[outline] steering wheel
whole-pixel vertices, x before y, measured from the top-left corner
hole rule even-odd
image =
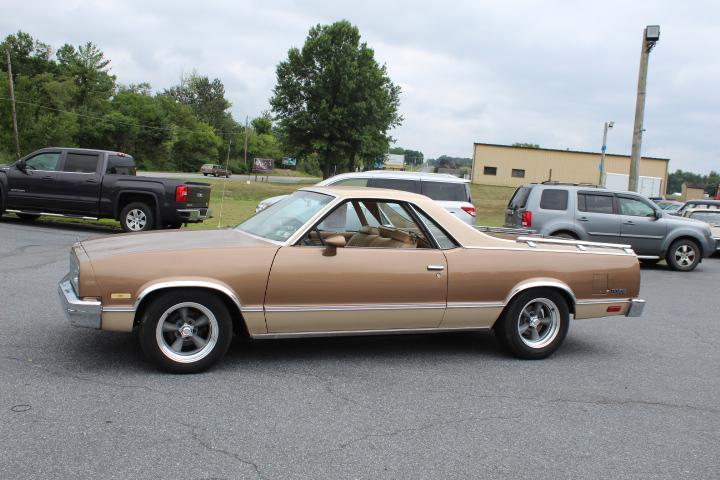
[[[321,233],[318,227],[315,227],[309,232],[308,233],[303,240],[303,244],[307,246],[316,246],[315,243],[310,236],[310,232],[315,232],[317,234],[318,238],[319,241],[322,246],[325,246],[325,243],[321,235]]]

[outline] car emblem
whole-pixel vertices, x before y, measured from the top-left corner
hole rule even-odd
[[[203,196],[203,194],[201,193],[199,193],[197,194],[198,198],[202,198]]]

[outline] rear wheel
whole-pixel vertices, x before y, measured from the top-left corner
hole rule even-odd
[[[20,218],[20,219],[28,221],[33,221],[37,219],[42,215],[38,214],[18,213],[15,214]]]
[[[669,266],[674,270],[686,272],[694,270],[700,262],[701,256],[701,252],[699,246],[693,241],[689,239],[679,239],[672,243],[668,251],[666,259]]]
[[[550,236],[552,236],[558,238],[572,240],[578,240],[578,237],[574,234],[570,232],[566,231],[561,231],[563,232],[558,232]]]
[[[567,303],[561,294],[551,289],[533,289],[519,294],[515,297],[496,324],[495,329],[496,336],[501,344],[511,353],[520,359],[539,359],[546,358],[557,350],[564,340],[569,327],[569,309]]]
[[[120,214],[120,220],[123,230],[127,232],[139,232],[151,230],[155,228],[154,215],[151,207],[143,202],[132,202],[124,207]]]
[[[224,302],[213,293],[202,290],[175,290],[164,293],[152,300],[141,323],[139,334],[141,346],[144,352],[160,369],[173,373],[197,373],[206,370],[223,357],[230,345],[232,337],[232,322],[230,314]]]

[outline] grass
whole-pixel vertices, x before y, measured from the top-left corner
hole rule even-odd
[[[257,182],[226,181],[222,179],[206,179],[212,186],[210,206],[213,211],[213,218],[207,220],[202,223],[188,224],[187,229],[211,229],[236,225],[246,219],[253,214],[257,205],[261,200],[274,196],[290,194],[304,185]],[[514,187],[504,187],[481,185],[471,185],[471,193],[477,212],[476,225],[502,226],[504,222],[504,211],[510,197],[514,191]],[[50,224],[54,223],[89,224],[101,225],[120,230],[118,222],[110,219],[104,219],[97,221],[87,221],[79,219],[48,217],[42,217],[40,222]],[[225,184],[224,202],[222,202],[222,219],[221,216],[221,201],[223,193],[223,184]]]

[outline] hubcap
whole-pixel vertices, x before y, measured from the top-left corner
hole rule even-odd
[[[556,337],[560,329],[560,314],[557,306],[552,300],[545,298],[539,298],[530,301],[522,309],[517,322],[517,330],[522,342],[529,347],[534,348],[542,348],[550,344]]]
[[[156,327],[156,341],[163,354],[172,360],[181,363],[193,363],[205,358],[214,348],[218,339],[219,330],[217,320],[213,313],[203,305],[193,302],[183,302],[168,308],[161,317]]]
[[[678,247],[675,252],[675,258],[677,263],[682,266],[690,266],[694,261],[696,257],[695,251],[690,245],[685,244]]]
[[[132,209],[127,213],[126,218],[126,223],[129,229],[133,231],[139,231],[144,229],[147,223],[147,218],[145,212],[139,209]]]

